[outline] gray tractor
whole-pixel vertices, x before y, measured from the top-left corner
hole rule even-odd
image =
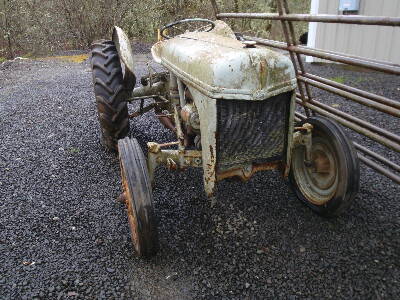
[[[158,251],[158,237],[153,205],[154,172],[159,165],[172,170],[181,170],[191,167],[202,168],[205,194],[215,201],[217,182],[234,177],[247,182],[255,172],[279,169],[283,177],[287,177],[297,197],[314,211],[322,216],[336,216],[348,208],[358,192],[359,182],[359,163],[352,143],[338,124],[326,118],[313,116],[295,125],[294,114],[297,83],[293,65],[289,58],[251,41],[246,41],[236,35],[225,22],[203,19],[185,19],[164,26],[161,31],[162,39],[151,47],[152,59],[163,66],[168,72],[153,73],[140,79],[142,86],[135,88],[134,61],[129,39],[120,28],[114,27],[112,41],[100,41],[93,44],[91,61],[94,86],[103,146],[119,153],[123,192],[120,197],[126,204],[133,245],[138,256],[152,256]],[[160,123],[176,133],[176,140],[163,144],[148,142],[148,154],[146,158],[136,139],[128,137],[130,120],[153,109]],[[128,113],[128,103],[140,101],[140,108],[132,114]],[[155,101],[145,107],[142,100],[151,98]]]

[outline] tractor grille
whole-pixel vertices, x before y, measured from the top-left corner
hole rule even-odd
[[[292,92],[287,92],[262,101],[220,100],[217,101],[217,127],[218,131],[217,140],[217,166],[219,171],[223,171],[235,167],[250,163],[263,163],[275,161],[282,159],[286,148],[289,116],[290,102]]]

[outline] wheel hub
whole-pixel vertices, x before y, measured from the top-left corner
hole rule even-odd
[[[332,150],[327,141],[318,136],[313,137],[313,142],[311,150],[311,163],[308,167],[306,163],[306,155],[304,147],[300,147],[295,150],[300,152],[294,156],[294,174],[299,185],[299,187],[310,202],[316,205],[323,205],[329,201],[336,193],[338,182],[338,172],[336,158]]]
[[[332,155],[328,149],[323,145],[319,144],[313,147],[312,156],[312,168],[307,168],[309,175],[313,182],[319,189],[324,190],[328,189],[334,184],[336,176],[334,159]]]

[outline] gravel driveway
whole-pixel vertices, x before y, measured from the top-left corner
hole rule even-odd
[[[249,183],[223,182],[219,185],[218,203],[212,210],[204,195],[200,170],[172,173],[160,168],[156,173],[155,208],[159,221],[161,250],[157,256],[147,261],[134,257],[124,206],[115,200],[120,192],[119,166],[115,155],[106,152],[98,142],[99,131],[88,63],[70,63],[52,60],[40,61],[27,60],[0,67],[0,299],[310,299],[396,299],[400,293],[400,211],[399,186],[363,166],[361,172],[361,190],[352,208],[338,219],[324,219],[314,214],[297,200],[286,182],[274,172],[258,173]],[[137,137],[143,146],[148,141],[170,141],[174,138],[149,114],[132,122],[131,135]],[[389,78],[351,71],[347,77],[355,82],[358,76],[373,78],[364,83],[369,86],[385,84]],[[335,67],[312,66],[317,73],[329,72],[334,76],[344,71]],[[391,87],[379,89],[380,94],[396,93],[392,86],[397,81],[390,76]],[[146,69],[143,61],[137,65],[137,75],[142,76]],[[327,103],[338,103],[330,97]]]

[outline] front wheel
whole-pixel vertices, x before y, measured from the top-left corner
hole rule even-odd
[[[127,137],[118,141],[118,148],[121,172],[122,182],[123,194],[127,209],[128,219],[131,235],[132,242],[137,255],[141,257],[149,257],[155,255],[159,248],[158,234],[153,206],[153,199],[152,190],[147,168],[145,157],[136,139],[129,139]]]
[[[359,186],[359,164],[356,152],[352,143],[338,124],[328,119],[321,117],[312,117],[303,121],[301,125],[307,123],[313,125],[312,135],[311,158],[311,164],[305,164],[306,152],[304,146],[299,146],[293,149],[291,171],[289,177],[290,182],[298,198],[315,212],[321,215],[330,217],[338,215],[348,208],[358,192]]]

